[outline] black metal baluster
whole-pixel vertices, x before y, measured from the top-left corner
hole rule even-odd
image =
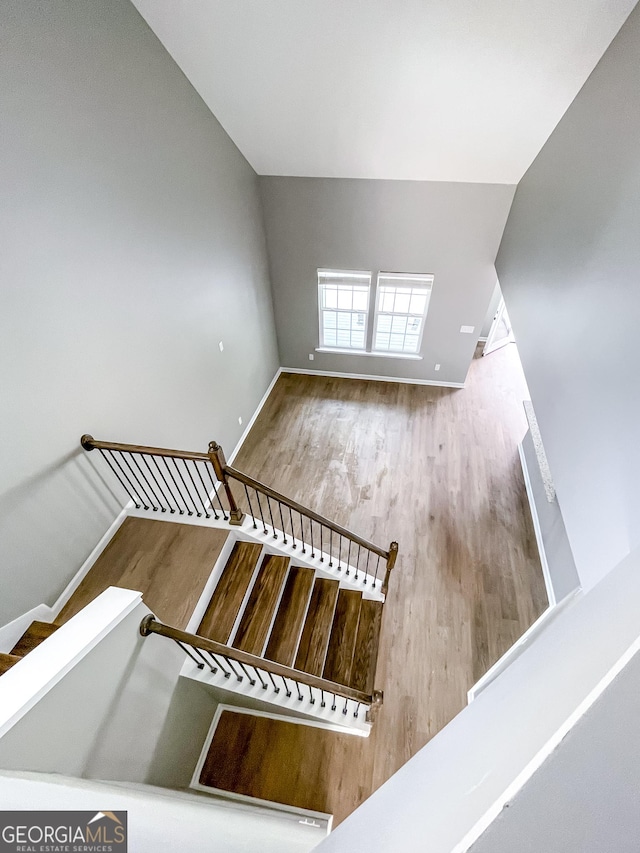
[[[145,455],[141,453],[141,458],[147,468],[149,474],[156,486],[158,490],[162,496],[162,501],[159,501],[161,512],[167,512],[164,503],[166,503],[169,508],[170,504],[163,490],[153,472]]]
[[[321,689],[321,702],[320,707],[322,708],[326,707],[326,705],[324,697],[324,691],[325,690]]]
[[[149,482],[145,474],[143,469],[138,460],[138,454],[134,455],[130,453],[129,454],[132,464],[135,464],[135,470],[139,472],[146,485],[158,504],[158,509],[162,509],[162,501],[158,499],[158,496]],[[153,511],[157,511],[157,508],[152,503]]]
[[[192,649],[201,657],[204,662],[210,669],[213,674],[215,674],[216,670],[207,659],[202,652],[198,647],[192,646]]]
[[[309,521],[310,534],[311,546],[311,557],[314,558],[315,556],[314,550],[313,535],[313,519],[310,518]]]
[[[377,558],[375,576],[375,577],[372,585],[374,589],[378,578],[378,574],[380,561],[380,557],[378,554]]]
[[[338,560],[338,571],[342,571],[341,562],[342,540],[343,536],[339,534]]]
[[[188,511],[188,507],[185,502],[174,476],[168,464],[168,457],[161,457],[165,465],[167,471],[171,479],[175,486],[175,493],[173,493],[174,500],[176,500],[176,505],[178,506],[178,510],[179,514],[184,514],[184,510],[180,509],[180,504],[177,499],[179,496],[185,505],[186,510]]]
[[[283,537],[283,544],[287,544],[286,534],[283,515],[282,510],[282,504],[279,500],[278,502],[278,506],[281,520]]]
[[[313,695],[313,688],[309,685],[308,685],[310,696],[310,704],[315,704],[315,698]]]
[[[197,665],[198,669],[203,669],[205,665],[201,662],[190,652],[188,647],[176,639],[174,641]]]
[[[356,565],[355,580],[359,579],[358,578],[358,576],[360,561],[361,551],[361,547],[358,543],[358,548],[356,560]]]
[[[206,486],[201,474],[200,469],[198,466],[198,462],[194,460],[195,469],[198,474],[198,476],[203,487],[204,492],[206,496],[206,502],[213,513],[217,521],[218,516],[213,505]],[[211,516],[207,515],[207,519]]]
[[[368,548],[367,551],[367,558],[365,570],[365,579],[364,584],[366,585],[368,581],[369,569],[369,563],[371,552]]]
[[[111,463],[108,457],[103,449],[99,447],[99,451],[102,455],[106,462],[117,478],[125,490],[129,497],[134,503],[134,504],[138,510],[141,506],[138,502],[138,497],[134,497],[129,488],[125,484],[113,465]]]
[[[296,687],[298,695],[298,701],[302,701],[304,697],[300,689],[300,685],[298,681],[294,680]]]
[[[331,706],[331,710],[334,711],[336,710],[336,695],[337,694],[333,693],[333,701]]]
[[[224,520],[228,520],[228,516],[226,511],[223,506],[218,492],[218,488],[217,483],[214,479],[211,472],[213,467],[209,464],[205,463],[205,468],[212,484],[213,491],[213,495],[217,498]],[[213,496],[210,499],[212,509],[213,509],[216,520],[218,520],[218,516],[213,505]]]
[[[295,539],[294,527],[293,520],[292,510],[289,506],[289,511],[291,527],[292,547],[294,549],[296,549],[297,545]]]
[[[140,505],[147,511],[149,507],[144,499],[128,475],[120,460],[116,455],[116,451],[111,451],[111,457],[137,496],[137,500],[140,501]]]
[[[362,704],[358,702],[357,701],[355,706],[356,708],[353,715],[355,719],[358,719],[361,705]]]
[[[276,531],[271,508],[271,504],[269,496],[266,496],[267,500],[268,508],[271,521],[271,525],[273,532],[273,538],[275,539],[279,538]]]
[[[322,523],[319,524],[320,528],[320,563],[324,562],[323,549],[323,540],[322,536],[323,532],[323,527]]]
[[[333,567],[333,558],[332,539],[333,531],[330,527],[330,533],[329,554],[329,567]]]
[[[139,479],[136,475],[129,461],[122,450],[117,452],[120,454],[122,460],[127,466],[133,477],[140,487],[140,489],[145,496],[150,505],[145,507],[145,509],[149,509],[149,506],[151,507],[153,511],[157,511],[157,509],[149,495],[142,485]]]
[[[300,521],[300,528],[301,536],[300,536],[302,544],[302,553],[304,554],[306,553],[304,537],[303,516],[299,511]]]
[[[260,517],[263,525],[263,530],[266,535],[267,532],[266,524],[264,520],[264,516],[260,499],[260,494],[258,490],[254,489],[258,503],[260,513]]]
[[[157,461],[156,457],[152,455],[150,458],[153,462],[159,474],[167,489],[168,493],[176,504],[176,508],[179,510],[180,508],[178,503],[172,493],[171,488],[167,482],[165,477]],[[167,500],[170,514],[175,514],[171,501]]]
[[[247,670],[245,666],[242,662],[238,662],[241,668],[249,680],[250,686],[255,686],[256,681],[255,678],[252,678]]]
[[[257,530],[257,526],[255,517],[249,496],[249,492],[246,484],[243,484],[247,501],[249,508],[250,513],[253,521],[253,528]]]
[[[263,689],[267,689],[268,685],[263,679],[260,673],[260,671],[257,667],[253,667],[254,670],[261,684]]]
[[[342,711],[342,714],[345,715],[347,714],[348,706],[348,699],[345,698],[345,703],[344,707]]]
[[[230,672],[226,670],[224,666],[222,665],[218,659],[218,658],[214,653],[210,653],[212,657],[223,673],[225,678],[229,678],[231,674]],[[225,660],[226,662],[226,657]]]
[[[176,471],[184,487],[184,489],[194,507],[197,513],[194,501],[189,492],[188,488],[174,457],[170,457],[173,462]],[[181,493],[187,507],[187,513],[190,517],[194,513],[189,509],[187,501],[185,495]]]
[[[236,676],[238,682],[242,682],[243,678],[238,672],[233,665],[230,658],[226,656],[225,655],[225,660],[227,664]]]
[[[274,691],[277,695],[280,691],[280,688],[277,686],[273,676],[271,672],[267,670],[267,674],[269,677],[273,685]]]
[[[349,575],[350,573],[350,566],[352,541],[349,538],[349,544],[347,561],[347,565],[346,574]]]
[[[186,469],[193,486],[198,499],[202,505],[205,517],[208,519],[209,517],[206,507],[204,503],[191,473],[190,468],[188,464],[188,460],[183,460],[185,469]],[[198,512],[197,515],[198,517],[202,517],[202,513]],[[191,460],[192,462],[195,460]]]
[[[287,679],[283,676],[281,676],[282,679],[284,683],[285,689],[285,694],[288,699],[292,694],[290,688],[289,690]]]
[[[217,666],[213,666],[209,663],[212,673],[215,674],[219,671]],[[216,663],[215,659],[213,657],[212,653],[207,650],[207,653],[208,657],[212,659]]]

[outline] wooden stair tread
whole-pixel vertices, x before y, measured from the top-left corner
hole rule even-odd
[[[333,812],[339,786],[327,783],[326,757],[336,750],[346,750],[353,742],[353,736],[282,719],[274,719],[239,712],[223,710],[199,777],[200,784],[207,787],[252,797],[293,807],[326,813]],[[299,764],[293,768],[292,757],[300,757]]]
[[[377,662],[383,603],[378,601],[363,599],[361,603],[359,620],[352,666],[350,686],[355,689],[371,694],[374,689],[375,670]]]
[[[14,654],[0,653],[0,675],[4,674],[4,673],[14,665],[21,660],[21,656],[15,655]]]
[[[227,643],[254,573],[262,548],[258,543],[236,542],[211,599],[197,632],[200,635],[223,644]]]
[[[9,654],[21,657],[27,654],[55,632],[59,626],[55,624],[38,621],[34,621],[25,632],[12,649]]]
[[[262,656],[276,608],[280,598],[290,562],[288,557],[266,554],[253,586],[246,606],[232,644],[233,647],[258,656]]]
[[[322,677],[340,684],[349,685],[356,639],[358,631],[359,616],[362,599],[362,594],[356,590],[340,589],[338,596]]]
[[[294,665],[296,669],[318,676],[322,674],[333,618],[339,587],[338,581],[321,578],[316,578],[314,585]]]
[[[314,580],[314,571],[308,568],[298,567],[291,567],[289,572],[273,626],[271,630],[265,654],[265,658],[272,660],[287,666],[292,666],[308,607]]]

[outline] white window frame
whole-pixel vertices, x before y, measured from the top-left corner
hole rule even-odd
[[[371,308],[371,287],[373,275],[371,271],[318,269],[318,306],[319,328],[319,351],[326,351],[363,354],[367,354],[367,338],[369,327],[369,319]],[[340,346],[325,343],[324,311],[330,311],[336,313],[364,314],[364,347]],[[367,297],[366,308],[358,310],[354,309],[327,308],[323,303],[324,288],[332,279],[336,281],[338,288],[340,279],[347,280],[352,279],[354,285],[360,284],[367,289]]]
[[[371,346],[371,354],[382,356],[415,358],[420,356],[434,279],[432,274],[389,273],[380,271],[377,276],[374,312],[374,325]],[[376,349],[379,320],[381,316],[398,316],[408,318],[419,318],[421,322],[419,337],[415,351],[407,351],[403,349]],[[415,312],[388,311],[382,310],[381,303],[385,282],[397,282],[397,287],[403,286],[412,288],[412,290],[424,292],[427,296],[423,312],[419,314]]]

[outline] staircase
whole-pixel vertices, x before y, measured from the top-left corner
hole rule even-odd
[[[0,653],[0,675],[4,674],[6,671],[16,664],[26,655],[43,642],[57,630],[59,626],[55,624],[38,621],[34,621],[24,633],[9,653]]]
[[[86,451],[97,450],[131,501],[130,515],[165,514],[164,519],[227,529],[236,541],[224,567],[213,571],[217,581],[208,601],[200,602],[190,624],[190,634],[148,617],[141,626],[142,635],[159,634],[179,644],[187,657],[182,673],[224,693],[225,702],[232,693],[237,704],[321,721],[325,727],[367,736],[383,694],[374,688],[383,606],[398,550],[395,541],[385,550],[227,464],[221,448],[212,441],[207,454],[100,441],[85,433],[80,442]]]
[[[292,565],[287,557],[262,553],[262,548],[254,543],[236,542],[198,630],[198,635],[300,671],[367,693],[373,692],[373,687],[383,602],[364,599],[361,592],[339,588],[339,581],[314,576],[313,569]]]

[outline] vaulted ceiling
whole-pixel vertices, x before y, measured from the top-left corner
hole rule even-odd
[[[634,0],[304,0],[132,0],[214,114],[258,173],[278,175],[515,183],[521,178],[633,7]]]

